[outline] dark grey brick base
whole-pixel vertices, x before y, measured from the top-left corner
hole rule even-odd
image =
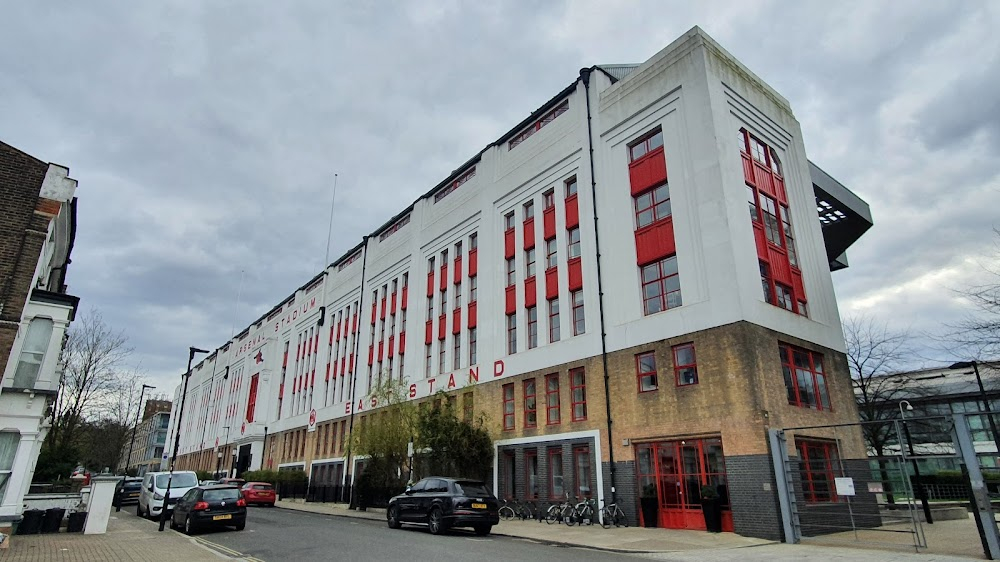
[[[747,455],[743,456],[727,456],[725,460],[735,533],[746,536],[772,540],[783,540],[783,531],[772,461],[769,455]]]

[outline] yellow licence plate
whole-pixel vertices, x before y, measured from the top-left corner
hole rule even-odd
[[[224,514],[226,515],[219,515],[213,516],[213,520],[224,520],[231,519],[233,515],[229,514]]]
[[[486,509],[487,505],[484,503],[473,503],[472,502],[471,507],[475,509]]]

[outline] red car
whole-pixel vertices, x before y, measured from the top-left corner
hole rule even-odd
[[[276,494],[274,488],[270,483],[262,482],[248,482],[242,486],[241,490],[247,504],[259,504],[274,507],[276,499]]]

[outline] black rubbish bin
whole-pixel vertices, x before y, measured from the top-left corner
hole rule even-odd
[[[37,534],[41,531],[42,521],[45,512],[43,510],[35,509],[24,510],[22,519],[18,527],[18,535]]]
[[[44,517],[41,530],[42,533],[54,533],[59,532],[60,526],[66,510],[62,508],[50,508],[44,511]]]
[[[87,512],[81,511],[69,512],[68,521],[67,532],[81,532],[84,530],[85,522],[87,518]]]

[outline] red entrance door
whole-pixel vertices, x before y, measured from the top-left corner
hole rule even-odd
[[[721,442],[720,438],[708,438],[658,442],[637,446],[637,465],[639,472],[638,477],[641,495],[650,496],[655,491],[658,507],[658,526],[667,528],[704,530],[706,528],[700,500],[702,486],[712,486],[718,491],[723,504],[723,531],[733,531],[732,522]]]

